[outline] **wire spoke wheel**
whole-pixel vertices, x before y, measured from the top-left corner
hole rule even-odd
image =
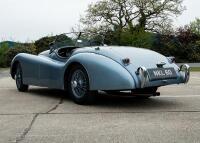
[[[28,90],[28,85],[23,84],[23,79],[21,66],[19,63],[17,66],[15,77],[17,89],[22,92],[24,92]]]
[[[83,105],[88,104],[92,104],[95,99],[95,94],[98,92],[94,91],[90,91],[89,88],[89,80],[88,75],[85,69],[80,65],[74,65],[71,69],[67,82],[68,87],[68,91],[71,97],[74,101],[75,103]]]
[[[85,74],[84,72],[83,74],[83,71],[78,69],[77,71],[76,69],[72,75],[71,80],[71,87],[73,94],[77,97],[75,98],[80,98],[84,96],[87,92],[87,85],[88,87],[87,82],[87,78]]]
[[[22,83],[22,75],[21,77],[22,73],[21,75],[21,69],[19,68],[17,68],[16,75],[15,80],[16,78],[16,82],[17,88],[21,88],[20,87]]]

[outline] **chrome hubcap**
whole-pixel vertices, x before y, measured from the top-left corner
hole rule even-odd
[[[72,86],[73,88],[77,88],[78,85],[77,81],[72,81]]]
[[[85,74],[80,70],[76,70],[72,75],[71,82],[71,86],[73,94],[78,98],[80,98],[84,96],[86,94],[87,90],[87,79]]]

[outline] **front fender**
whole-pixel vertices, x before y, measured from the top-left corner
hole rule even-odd
[[[67,65],[70,65],[70,63],[77,62],[81,64],[86,70],[88,74],[89,78],[90,86],[90,90],[122,90],[135,89],[135,85],[134,80],[130,73],[123,67],[120,64],[113,60],[107,57],[93,53],[80,53],[75,55],[70,58]]]
[[[21,53],[19,54],[18,54],[12,59],[10,69],[10,74],[13,79],[16,77],[14,77],[15,75],[15,71],[17,63],[21,63],[22,59],[23,59],[23,55],[25,54]]]

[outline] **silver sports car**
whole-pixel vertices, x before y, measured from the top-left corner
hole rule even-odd
[[[103,91],[109,94],[121,93],[135,95],[138,97],[147,97],[160,95],[157,91],[158,87],[174,84],[188,83],[190,75],[190,67],[185,64],[179,67],[175,63],[174,57],[166,57],[156,52],[146,49],[132,47],[118,46],[106,46],[99,43],[96,45],[90,42],[84,42],[80,38],[80,33],[74,45],[75,46],[64,45],[66,46],[58,46],[55,41],[50,47],[50,50],[44,51],[38,55],[34,55],[22,53],[18,54],[13,60],[11,64],[11,77],[16,80],[16,85],[19,91],[23,92],[28,90],[29,85],[45,87],[56,89],[66,90],[75,102],[79,104],[85,104],[91,102],[94,97],[94,92]]]

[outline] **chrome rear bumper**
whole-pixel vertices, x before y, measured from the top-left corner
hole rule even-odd
[[[140,88],[142,88],[149,87],[147,86],[150,81],[149,80],[147,69],[144,67],[139,67],[136,73],[138,77],[140,86]],[[182,80],[181,79],[181,83],[185,83],[185,84],[189,82],[190,76],[190,66],[186,64],[182,65],[181,65],[178,72],[180,73],[180,76]],[[164,83],[166,80],[163,80]],[[178,80],[177,83],[178,85]]]

